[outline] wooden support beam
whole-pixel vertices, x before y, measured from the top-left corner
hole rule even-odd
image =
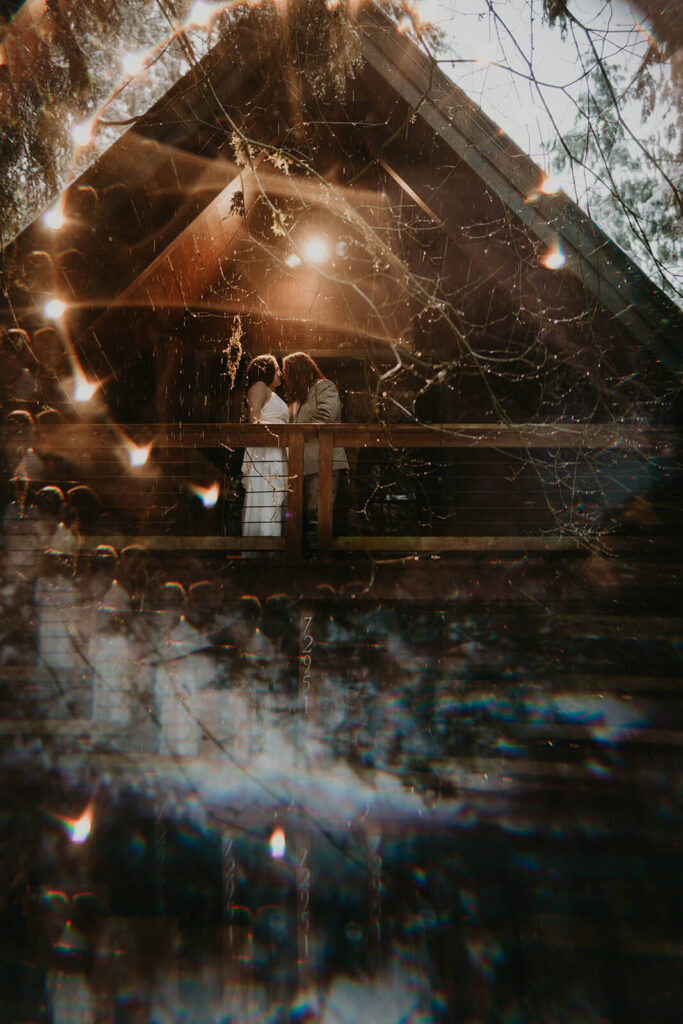
[[[295,432],[290,436],[289,445],[289,486],[287,502],[287,517],[286,548],[289,554],[295,557],[300,557],[302,552],[303,502],[303,433]]]
[[[459,536],[343,536],[334,538],[332,545],[334,550],[378,551],[395,552],[403,551],[416,552],[508,550],[551,551],[564,550],[580,550],[589,547],[589,541],[570,536]]]
[[[669,430],[655,430],[648,426],[620,424],[558,423],[530,424],[421,424],[379,425],[331,424],[334,445],[350,447],[416,448],[560,449],[645,448],[649,449],[668,448],[681,432]]]
[[[329,556],[332,548],[333,520],[333,437],[329,431],[322,431],[319,443],[319,513],[318,536],[319,553],[324,558]]]
[[[233,551],[237,552],[245,550],[266,551],[282,551],[285,547],[285,539],[280,537],[205,536],[169,535],[141,535],[92,535],[84,537],[82,551],[92,550],[99,545],[111,545],[118,550],[133,544],[141,545],[149,550],[160,551]]]
[[[174,536],[101,536],[84,538],[84,550],[106,542],[120,548],[132,543],[142,543],[151,550],[182,551],[286,550],[291,557],[300,558],[302,551],[303,502],[303,448],[306,440],[319,440],[319,545],[324,558],[334,551],[438,552],[587,550],[602,546],[606,551],[643,550],[644,538],[555,534],[520,536],[437,536],[333,537],[333,447],[392,449],[550,450],[554,449],[606,453],[615,449],[670,460],[681,440],[681,430],[637,424],[556,423],[506,424],[300,424],[274,425],[252,424],[64,424],[29,433],[21,443],[33,446],[40,456],[54,454],[88,468],[97,455],[110,459],[108,466],[116,465],[129,437],[152,442],[150,468],[165,484],[154,493],[165,495],[174,487],[187,484],[188,458],[177,454],[197,449],[268,445],[289,446],[289,489],[286,537]],[[0,448],[14,454],[18,440],[6,429],[0,433]],[[668,539],[659,537],[660,545]]]
[[[646,554],[651,557],[651,543],[648,537],[614,537],[608,534],[582,538],[563,535],[526,536],[497,535],[477,536],[397,536],[393,537],[369,536],[338,536],[332,538],[330,548],[334,551],[411,551],[415,552],[532,551],[599,551],[601,547],[613,554]],[[290,551],[286,538],[226,536],[158,535],[131,534],[127,535],[89,535],[83,538],[82,555],[100,545],[111,545],[118,550],[130,545],[140,545],[151,551],[169,551],[239,552],[244,550],[263,551]],[[668,542],[667,537],[657,541],[660,547]],[[288,515],[288,533],[290,520]]]
[[[107,338],[122,331],[120,315],[127,310],[150,309],[154,311],[158,323],[168,326],[188,307],[197,303],[220,274],[221,261],[232,254],[239,240],[246,236],[245,219],[251,204],[259,196],[253,172],[264,157],[258,153],[250,168],[237,168],[234,176],[225,187],[108,306],[77,340],[77,348],[87,347],[90,338],[95,338],[101,348]]]
[[[49,433],[38,429],[31,442],[55,452],[68,452],[70,448],[92,450],[123,446],[123,437],[153,439],[153,451],[165,448],[189,449],[215,447],[236,448],[248,445],[272,445],[276,437],[281,444],[292,444],[292,438],[321,439],[330,434],[333,446],[387,448],[579,449],[626,448],[667,451],[683,439],[683,432],[677,429],[637,424],[555,423],[520,423],[356,424],[352,423],[268,425],[256,424],[97,424],[77,423],[50,425]],[[0,444],[7,449],[16,448],[17,440],[4,430],[0,435]]]

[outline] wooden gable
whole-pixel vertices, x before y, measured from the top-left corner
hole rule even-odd
[[[350,66],[342,89],[315,90],[303,74],[293,79],[288,55],[260,27],[258,11],[243,21],[64,193],[65,226],[54,233],[38,220],[7,250],[6,268],[11,284],[5,324],[21,327],[52,405],[68,402],[67,390],[78,371],[98,380],[112,424],[138,425],[141,438],[162,437],[158,425],[238,421],[242,395],[225,357],[230,338],[238,337],[246,355],[306,349],[341,386],[347,422],[402,421],[416,426],[400,443],[426,449],[417,477],[432,482],[430,434],[420,435],[420,423],[448,426],[440,445],[485,448],[494,461],[495,438],[521,425],[512,447],[535,447],[525,425],[538,425],[543,442],[577,451],[577,429],[591,451],[609,442],[649,448],[660,441],[648,422],[666,423],[677,386],[679,312],[565,196],[540,193],[541,171],[379,11],[369,6],[359,16],[357,39],[362,63]],[[534,497],[522,496],[518,522],[523,522],[525,502],[546,507],[535,529],[573,522],[559,473],[539,469],[531,457],[522,475],[538,478]],[[497,493],[517,477],[508,462],[492,469],[485,458],[474,472],[481,505],[495,509],[483,480],[491,478]],[[446,458],[447,497],[430,526],[442,535],[454,515],[458,458]],[[385,481],[381,474],[368,488],[408,487],[413,518],[422,517],[417,480]],[[43,303],[56,296],[67,304],[60,325],[46,326]],[[158,502],[161,521],[175,502],[187,465]],[[643,475],[627,462],[618,475],[629,497]],[[215,433],[202,433],[207,449],[244,443]],[[567,263],[548,267],[547,250],[560,245]],[[211,461],[190,467],[197,479],[216,473]],[[479,511],[458,530],[477,533]],[[354,435],[354,445],[374,447],[378,439]],[[462,438],[450,429],[457,423],[476,426]],[[310,243],[324,246],[323,259],[309,253]],[[594,470],[584,465],[577,479],[585,482]],[[383,443],[391,450],[400,440],[387,434]],[[134,506],[148,504],[144,487]],[[552,432],[558,420],[570,431]],[[544,493],[552,476],[553,498]]]
[[[592,369],[591,348],[609,348],[621,378],[635,371],[634,346],[643,346],[674,372],[679,367],[678,311],[565,196],[542,196],[540,170],[456,87],[378,10],[367,8],[358,23],[364,70],[348,81],[346,97],[318,99],[303,86],[295,104],[286,72],[272,73],[281,55],[248,21],[214,50],[65,193],[66,226],[56,238],[37,222],[19,238],[9,256],[13,309],[29,332],[41,325],[43,299],[57,295],[70,305],[65,321],[82,356],[99,373],[133,359],[146,338],[164,337],[190,310],[222,319],[240,314],[250,319],[254,351],[307,346],[330,357],[343,352],[380,356],[377,345],[364,351],[363,341],[392,343],[432,351],[435,357],[486,360],[489,351],[540,344],[556,357],[574,364],[580,377]],[[341,255],[324,267],[304,258],[297,268],[288,265],[318,226]],[[542,264],[548,249],[560,243],[567,263],[560,272]],[[41,253],[42,272],[31,267]]]

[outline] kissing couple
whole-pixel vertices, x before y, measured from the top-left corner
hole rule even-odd
[[[281,371],[276,357],[270,354],[257,356],[248,364],[246,400],[248,422],[267,424],[340,422],[341,418],[341,404],[338,391],[334,383],[324,376],[316,362],[304,352],[297,352],[284,357]],[[288,449],[262,446],[245,448],[242,466],[242,479],[245,495],[242,517],[242,536],[282,537],[288,486]],[[303,458],[303,511],[305,548],[310,554],[317,550],[319,482],[318,475],[318,441],[305,441]],[[344,448],[334,447],[333,452],[333,501],[336,496],[340,471],[348,469],[348,462]],[[285,401],[276,391],[284,384]]]

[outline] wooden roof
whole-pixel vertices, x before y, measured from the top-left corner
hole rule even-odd
[[[376,7],[369,9],[362,36],[364,56],[420,116],[542,242],[550,244],[559,236],[569,269],[606,309],[622,322],[635,339],[651,348],[667,366],[681,370],[681,311],[581,209],[563,194],[551,195],[537,194],[544,172],[458,87],[448,80],[435,62],[419,50],[406,36],[390,31],[390,21]],[[536,192],[535,202],[529,202],[529,197]]]
[[[268,161],[273,146],[296,153],[286,82],[268,110],[260,93],[275,43],[261,38],[248,21],[236,28],[231,44],[247,55],[241,63],[232,62],[222,41],[69,188],[66,201],[76,207],[73,221],[55,251],[52,237],[38,220],[21,234],[7,258],[24,269],[12,298],[13,311],[30,331],[43,323],[37,299],[56,287],[74,302],[69,326],[87,360],[117,362],[122,346],[131,354],[130,336],[166,332],[188,307],[247,313],[293,323],[293,340],[301,336],[301,314],[291,305],[294,297],[315,329],[328,334],[345,310],[349,321],[339,333],[411,345],[413,312],[401,298],[406,286],[401,250],[381,233],[382,212],[363,201],[365,181],[347,180],[333,160],[311,181],[292,167],[276,169]],[[680,311],[565,195],[529,197],[537,192],[543,173],[420,49],[375,6],[366,6],[358,17],[365,70],[350,86],[349,102],[334,111],[348,121],[328,129],[347,140],[355,135],[373,174],[382,176],[402,202],[413,204],[431,227],[451,240],[459,264],[494,278],[489,289],[503,306],[510,304],[511,276],[517,273],[518,252],[504,242],[482,256],[483,246],[463,233],[463,209],[448,190],[453,168],[471,190],[472,180],[505,214],[529,252],[560,239],[569,272],[578,282],[569,304],[585,305],[585,295],[602,316],[601,327],[645,347],[669,370],[681,370]],[[321,209],[377,236],[387,263],[377,296],[373,278],[359,301],[354,281],[328,295],[315,285],[308,296],[285,266],[256,268],[252,255],[258,204],[263,196],[297,200],[302,210]],[[235,121],[241,105],[259,96],[264,145],[257,155],[235,163],[228,126]],[[516,321],[533,320],[559,291],[552,274],[529,259],[526,274],[535,298],[519,303]],[[214,291],[236,258],[248,268],[250,299],[217,304]],[[437,160],[430,170],[409,151],[412,138],[450,155],[448,172],[441,175]],[[279,239],[264,240],[263,233],[256,244],[274,254]],[[393,126],[408,109],[403,141]],[[87,210],[90,193],[97,196],[97,214]],[[34,265],[36,250],[48,257],[36,270]],[[376,178],[365,193],[380,196]]]

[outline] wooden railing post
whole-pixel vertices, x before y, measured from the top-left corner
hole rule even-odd
[[[334,502],[333,489],[333,434],[330,428],[321,427],[319,441],[319,504],[318,543],[320,556],[329,557],[332,548],[333,526],[333,506]]]
[[[287,510],[286,551],[294,557],[300,557],[302,552],[303,494],[303,451],[304,441],[302,432],[295,430],[290,430],[289,437],[289,473]]]
[[[31,446],[42,459],[57,456],[71,463],[67,480],[76,477],[102,490],[100,497],[137,524],[131,533],[89,534],[82,540],[88,550],[105,543],[119,548],[139,542],[156,551],[287,551],[290,557],[300,558],[303,546],[303,452],[305,438],[319,440],[319,547],[323,558],[336,551],[432,552],[461,551],[548,551],[583,549],[591,536],[563,528],[551,533],[544,525],[540,534],[483,534],[479,528],[455,535],[374,535],[333,536],[333,445],[353,449],[414,449],[516,451],[534,449],[567,449],[601,456],[608,449],[620,449],[628,456],[669,459],[679,449],[683,435],[680,428],[656,427],[643,423],[557,422],[552,423],[364,424],[278,424],[204,423],[162,424],[65,423],[37,429],[19,439],[9,425],[0,429],[0,450],[14,466],[19,456],[16,451]],[[213,535],[209,524],[194,535],[184,534],[182,522],[176,522],[177,533],[167,533],[167,514],[177,507],[178,488],[209,497],[217,476],[199,450],[208,448],[271,447],[276,437],[279,445],[289,444],[288,519],[285,537],[243,537],[237,530],[231,536]],[[131,457],[131,471],[125,497],[117,485],[120,458]],[[130,444],[148,446],[146,466],[134,466]],[[609,538],[612,546],[622,543],[622,538]],[[155,533],[140,533],[140,528],[156,529]]]

